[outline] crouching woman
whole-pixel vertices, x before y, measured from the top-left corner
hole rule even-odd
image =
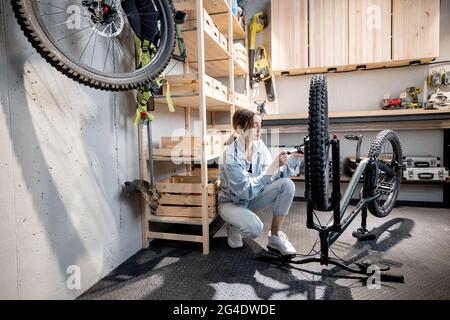
[[[248,109],[239,109],[233,116],[233,126],[235,133],[230,139],[227,147],[223,154],[219,167],[220,171],[221,185],[218,197],[218,208],[221,218],[227,223],[228,243],[231,248],[239,248],[243,246],[242,237],[255,239],[262,233],[263,225],[260,219],[255,213],[263,209],[271,207],[272,221],[268,237],[268,248],[284,255],[296,255],[296,250],[282,230],[283,222],[289,212],[295,193],[295,185],[289,177],[294,175],[295,171],[303,166],[304,160],[301,153],[295,153],[288,156],[286,151],[281,151],[273,161],[268,149],[261,139],[261,116]]]

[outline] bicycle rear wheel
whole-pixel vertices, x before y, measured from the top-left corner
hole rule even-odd
[[[102,0],[96,1],[88,0],[84,1],[64,0],[57,1],[45,0],[10,0],[18,22],[27,38],[38,52],[52,65],[59,71],[78,82],[94,88],[113,91],[128,90],[136,88],[154,79],[165,69],[170,60],[175,44],[174,22],[173,15],[174,10],[170,0]],[[154,45],[155,52],[151,62],[143,68],[136,69],[134,41],[134,34],[143,35]]]
[[[377,160],[377,169],[371,177],[368,184],[370,188],[367,193],[372,196],[380,192],[381,196],[367,205],[369,211],[376,217],[385,217],[392,211],[398,196],[402,175],[402,150],[399,138],[396,132],[392,130],[382,130],[375,138],[370,147],[368,157]]]

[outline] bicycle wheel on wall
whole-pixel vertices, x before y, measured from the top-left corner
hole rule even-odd
[[[53,1],[49,0],[10,0],[16,17],[23,31],[35,49],[52,65],[58,70],[69,77],[85,85],[99,89],[115,91],[134,89],[154,79],[165,69],[170,60],[175,44],[173,12],[173,6],[171,0],[101,0],[97,1],[87,0],[82,1],[66,0]],[[156,51],[152,61],[145,67],[136,70],[134,42],[133,38],[135,34],[143,36],[152,43]]]
[[[323,211],[328,209],[330,205],[329,171],[329,152],[330,148],[328,128],[328,112],[327,89],[326,76],[320,75],[312,78],[310,85],[309,110],[309,127],[308,131],[309,139],[309,174],[310,188],[312,193],[313,209]]]
[[[368,190],[370,195],[381,194],[379,198],[371,202],[367,205],[369,211],[376,217],[385,217],[391,212],[397,199],[402,177],[402,150],[399,138],[396,132],[392,130],[384,130],[379,132],[370,147],[368,157],[377,160],[377,169],[371,177],[369,182],[370,190]]]

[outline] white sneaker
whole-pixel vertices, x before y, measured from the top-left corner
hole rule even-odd
[[[278,231],[277,235],[272,235],[270,231],[269,230],[268,248],[269,250],[273,250],[280,253],[281,255],[286,256],[292,256],[296,255],[296,250],[292,244],[290,243],[286,234],[281,231]]]
[[[231,248],[239,248],[243,247],[242,235],[240,234],[239,229],[229,224],[227,224],[228,244]]]

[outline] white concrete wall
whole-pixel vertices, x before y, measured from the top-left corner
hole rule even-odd
[[[0,8],[0,220],[0,299],[73,299],[86,290],[141,248],[140,205],[137,197],[126,198],[122,192],[122,183],[139,177],[137,130],[132,124],[135,108],[134,93],[113,93],[94,90],[78,84],[59,73],[41,58],[26,40],[14,18],[8,1],[1,1]],[[184,111],[178,108],[175,115],[162,108],[155,113],[155,142],[161,134],[170,135],[172,129],[184,126]],[[67,268],[72,265],[80,266],[81,273],[81,290],[66,289]],[[169,164],[157,164],[158,175],[169,174],[177,168]]]

